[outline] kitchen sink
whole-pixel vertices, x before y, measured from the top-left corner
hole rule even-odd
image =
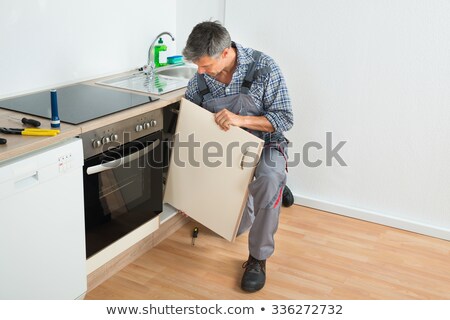
[[[157,68],[153,75],[142,72],[107,80],[104,80],[96,83],[98,84],[140,92],[159,95],[163,94],[186,87],[190,79],[195,75],[197,68],[195,65],[187,64],[171,66]]]
[[[160,75],[165,76],[180,78],[186,79],[190,80],[193,77],[197,70],[197,67],[194,65],[183,65],[181,66],[169,67],[165,67],[158,69],[156,69],[156,74]]]

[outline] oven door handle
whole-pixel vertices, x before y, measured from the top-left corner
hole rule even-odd
[[[141,150],[121,158],[108,162],[100,164],[95,166],[89,167],[86,170],[87,175],[97,174],[98,173],[116,168],[122,165],[126,164],[143,156],[148,153],[155,148],[160,144],[160,139],[157,139],[151,144]]]

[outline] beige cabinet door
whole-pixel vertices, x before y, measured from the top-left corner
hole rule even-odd
[[[248,191],[248,185],[253,178],[254,171],[262,150],[263,144],[262,140],[242,129],[237,127],[232,127],[227,131],[221,130],[214,120],[214,114],[185,99],[182,99],[178,119],[164,196],[164,202],[173,206],[229,241],[234,241],[247,199]]]

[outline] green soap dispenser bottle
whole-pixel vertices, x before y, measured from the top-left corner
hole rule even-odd
[[[160,52],[162,51],[166,51],[167,49],[167,47],[163,42],[162,38],[159,38],[158,43],[154,48],[154,63],[156,68],[159,67],[166,65],[168,63],[162,62],[160,60]]]

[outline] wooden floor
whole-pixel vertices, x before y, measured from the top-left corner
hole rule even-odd
[[[241,291],[239,285],[243,270],[241,266],[247,257],[247,234],[240,237],[233,243],[227,242],[201,226],[191,221],[171,236],[87,294],[86,299],[147,299],[151,300],[208,299],[365,299],[450,299],[450,242],[295,205],[289,208],[283,208],[279,227],[276,237],[276,253],[267,261],[267,282],[263,290],[251,294]],[[196,224],[201,230],[194,246],[191,245],[191,231]]]

